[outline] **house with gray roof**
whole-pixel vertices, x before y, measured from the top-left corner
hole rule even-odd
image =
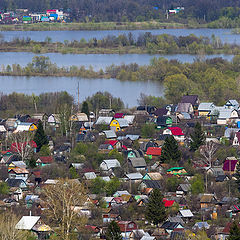
[[[111,121],[112,121],[113,117],[106,117],[100,116],[97,120],[95,124],[96,125],[102,125],[100,124],[106,125],[110,125]]]
[[[110,159],[106,160],[102,160],[104,161],[100,164],[100,169],[104,171],[107,171],[115,169],[113,168],[121,167],[120,162],[116,159]]]
[[[112,130],[106,130],[102,132],[105,134],[105,135],[107,139],[117,138],[117,137],[116,133]]]
[[[132,173],[126,174],[127,179],[133,181],[137,181],[142,180],[142,176],[143,177],[141,173],[137,172],[138,173]]]
[[[128,161],[133,168],[137,171],[140,171],[145,170],[147,165],[146,166],[146,162],[144,158],[142,157],[137,158],[131,157],[133,158],[128,158]]]
[[[225,105],[227,108],[232,109],[238,110],[239,108],[239,104],[237,100],[233,99],[234,100],[228,100]]]
[[[215,106],[213,102],[202,102],[204,103],[200,103],[198,109],[198,113],[200,117],[202,116],[206,116],[205,117],[209,115],[211,111],[215,108]]]

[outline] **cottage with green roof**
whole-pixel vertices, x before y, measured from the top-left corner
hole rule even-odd
[[[180,175],[178,176],[182,175],[186,175],[187,173],[185,169],[183,168],[185,167],[173,167],[167,170],[167,174],[172,175],[176,175],[174,176]]]

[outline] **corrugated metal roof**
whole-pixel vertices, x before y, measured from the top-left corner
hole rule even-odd
[[[194,216],[191,211],[192,210],[186,209],[182,210],[179,211],[182,216],[186,218],[191,217],[193,217]]]
[[[16,225],[15,228],[19,230],[31,230],[38,221],[40,218],[40,216],[23,216],[20,220]]]
[[[100,124],[104,124],[109,125],[111,122],[113,118],[111,117],[104,117],[100,116],[97,120],[95,124],[97,125]]]
[[[138,173],[132,173],[126,174],[127,178],[129,178],[131,180],[139,180],[143,178],[141,177],[143,177],[141,173],[137,172]]]
[[[215,106],[213,102],[207,103],[209,102],[203,102],[202,104],[201,102],[198,108],[198,111],[211,111]]]
[[[105,133],[107,139],[108,138],[116,138],[117,137],[116,133],[112,130],[104,130],[106,131],[102,131]]]

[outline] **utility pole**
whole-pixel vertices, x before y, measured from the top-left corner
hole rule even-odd
[[[78,113],[79,111],[79,81],[78,83]]]

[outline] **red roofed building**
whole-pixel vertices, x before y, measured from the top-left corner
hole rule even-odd
[[[177,140],[175,141],[183,142],[185,138],[181,128],[179,127],[169,127],[163,131],[164,136],[166,134],[174,136],[174,138]]]
[[[123,118],[124,116],[124,114],[122,113],[115,113],[114,118]]]
[[[51,156],[42,156],[44,157],[39,157],[37,161],[36,162],[38,166],[43,166],[53,163],[53,157]]]
[[[234,174],[236,171],[236,167],[238,163],[238,160],[234,157],[227,157],[225,161],[224,162],[223,166],[223,170],[225,174]]]
[[[163,200],[165,207],[172,207],[175,201],[174,200],[170,200],[164,199]]]
[[[117,140],[107,140],[103,143],[105,144],[109,144],[115,149],[121,149],[121,143]]]
[[[134,230],[137,230],[137,224],[135,222],[131,221],[117,221],[117,223],[119,226],[121,231],[124,235],[124,237],[129,238],[130,233]]]
[[[146,154],[151,158],[154,156],[161,156],[161,148],[159,147],[148,147]]]

